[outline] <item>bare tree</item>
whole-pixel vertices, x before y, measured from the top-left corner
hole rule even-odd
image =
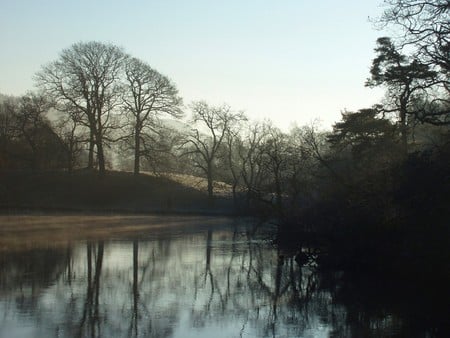
[[[3,100],[0,104],[0,168],[8,168],[11,164],[11,155],[13,142],[16,136],[15,119],[16,112],[17,108],[13,98],[9,97]]]
[[[377,21],[382,26],[393,26],[400,29],[400,34],[395,38],[398,48],[402,49],[407,46],[414,49],[415,58],[420,60],[424,63],[430,65],[435,65],[441,69],[441,73],[443,79],[447,76],[450,70],[450,57],[449,53],[450,43],[450,2],[447,0],[383,0],[386,8],[382,15]]]
[[[61,141],[64,144],[66,151],[67,169],[69,173],[72,173],[74,168],[78,163],[83,149],[82,144],[87,138],[85,134],[86,128],[82,124],[82,117],[79,111],[70,111],[70,107],[66,107],[66,112],[70,112],[61,116],[53,123],[55,131],[58,135]]]
[[[247,207],[249,207],[252,199],[259,197],[261,185],[264,178],[263,165],[263,151],[262,144],[266,135],[265,130],[265,125],[259,123],[255,123],[250,125],[249,129],[244,136],[244,146],[239,148],[239,152],[238,152],[241,162],[240,174],[244,183],[246,191],[246,197]]]
[[[132,119],[131,123],[132,129],[131,137],[132,141],[132,148],[134,152],[134,175],[139,174],[141,157],[147,154],[147,150],[151,150],[151,148],[145,146],[147,141],[151,142],[164,132],[160,127],[159,119],[161,115],[176,117],[181,117],[182,113],[180,108],[182,100],[178,95],[178,91],[173,83],[165,76],[153,69],[147,64],[135,58],[131,58],[127,60],[125,68],[125,87],[123,99],[123,103],[126,111],[130,114]]]
[[[241,136],[241,130],[243,126],[243,123],[247,121],[247,118],[242,111],[239,117],[239,123],[235,123],[229,126],[226,132],[225,138],[226,150],[226,156],[225,162],[231,176],[232,194],[235,208],[237,208],[237,190],[238,186],[242,179],[241,171],[242,163],[242,158],[238,155],[244,151],[244,144],[243,140]]]
[[[0,166],[7,168],[30,168],[34,170],[49,168],[60,168],[64,166],[62,160],[65,150],[65,146],[55,131],[47,116],[51,105],[43,96],[32,92],[30,92],[21,97],[10,97],[0,104]]]
[[[289,147],[287,135],[283,133],[277,128],[271,125],[267,125],[266,129],[267,135],[263,144],[264,162],[264,166],[268,172],[268,174],[271,178],[275,194],[275,205],[277,213],[281,216],[283,212],[283,198],[285,179],[284,175],[287,168],[287,162],[289,158]]]
[[[316,162],[310,152],[306,151],[304,141],[303,139],[305,127],[293,127],[288,136],[287,158],[286,182],[287,180],[286,191],[291,200],[291,208],[293,209],[300,203],[312,200],[313,180],[313,173],[316,172]]]
[[[43,67],[41,71],[37,73],[36,80],[39,87],[56,102],[56,107],[69,114],[75,111],[83,117],[82,121],[90,130],[89,153],[89,167],[93,167],[94,146],[95,144],[100,176],[105,174],[105,162],[104,147],[110,131],[115,128],[112,122],[112,114],[120,102],[119,97],[120,86],[118,80],[123,67],[125,55],[121,48],[113,45],[96,42],[88,42],[86,43],[77,43],[62,51],[59,58],[55,61]]]
[[[215,177],[215,162],[217,158],[219,150],[222,146],[226,135],[235,125],[244,119],[243,112],[236,113],[231,111],[230,107],[225,105],[218,107],[208,105],[206,102],[201,101],[199,102],[194,102],[191,107],[192,111],[192,122],[198,125],[198,128],[192,130],[184,144],[188,148],[183,155],[191,155],[195,167],[199,168],[206,175],[208,188],[207,188],[209,200],[213,201],[213,181]]]
[[[345,184],[342,177],[338,173],[333,166],[331,161],[329,157],[329,145],[327,141],[327,133],[320,131],[316,120],[309,125],[302,128],[299,136],[301,140],[302,146],[302,152],[304,152],[305,156],[309,157],[328,170],[334,179],[340,184]]]
[[[30,167],[34,170],[53,167],[62,167],[61,159],[64,152],[64,146],[58,136],[54,131],[47,117],[50,106],[49,102],[41,95],[33,93],[29,93],[20,98],[13,107],[14,112],[13,134],[19,147],[16,151],[16,156],[24,160],[29,163]]]
[[[241,180],[240,169],[240,157],[237,155],[242,151],[243,143],[238,132],[228,131],[226,135],[226,162],[231,175],[232,194],[235,208],[237,207],[237,188]]]

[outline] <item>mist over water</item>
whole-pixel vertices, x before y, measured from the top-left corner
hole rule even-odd
[[[378,307],[376,316],[371,315],[373,305],[362,290],[353,289],[356,294],[350,295],[344,290],[352,287],[341,283],[342,275],[339,271],[319,271],[314,262],[301,266],[288,254],[267,240],[267,234],[259,230],[254,234],[251,225],[229,219],[209,227],[205,224],[176,231],[154,231],[137,239],[78,241],[64,247],[52,248],[51,244],[34,249],[6,252],[1,259],[0,300],[0,337],[289,337],[370,336],[375,337],[399,334],[407,322],[397,314],[383,311],[383,306]]]

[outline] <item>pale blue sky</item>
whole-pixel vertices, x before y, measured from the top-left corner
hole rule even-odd
[[[20,95],[33,88],[33,75],[45,64],[56,59],[61,50],[76,42],[93,40],[113,43],[124,48],[129,53],[145,61],[175,82],[187,105],[193,100],[203,99],[213,104],[228,103],[234,110],[244,110],[252,118],[269,118],[285,130],[294,122],[302,125],[318,117],[326,128],[340,118],[340,112],[345,109],[352,110],[368,107],[380,100],[383,91],[364,88],[364,81],[368,77],[376,38],[384,34],[374,29],[367,17],[377,17],[382,11],[381,0],[278,0],[230,0],[226,1],[204,0],[133,0],[129,1],[71,0],[0,0],[0,93]]]

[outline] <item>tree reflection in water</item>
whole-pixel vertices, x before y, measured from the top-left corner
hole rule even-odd
[[[358,304],[358,299],[343,282],[342,273],[319,271],[314,267],[302,266],[266,241],[253,237],[245,227],[236,225],[228,229],[213,228],[146,239],[81,243],[62,249],[44,249],[3,255],[0,263],[0,311],[5,314],[0,320],[0,336],[135,337],[226,337],[253,336],[270,337],[333,336],[337,337],[401,335],[405,321],[393,312],[387,312],[379,308],[376,314],[365,304]]]
[[[102,269],[104,248],[104,244],[101,240],[97,245],[97,246],[94,256],[95,265],[94,270],[94,277],[92,281],[92,245],[89,241],[86,246],[87,252],[86,256],[87,258],[87,278],[86,285],[87,283],[86,299],[84,303],[84,307],[81,320],[79,326],[79,331],[76,336],[101,336],[101,330],[99,308],[100,282],[100,277]]]

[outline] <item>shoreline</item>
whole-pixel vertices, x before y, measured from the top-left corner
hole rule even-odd
[[[163,215],[147,215],[117,214],[113,215],[85,214],[22,214],[8,215],[0,214],[0,252],[28,250],[36,248],[65,246],[69,243],[83,241],[114,240],[141,239],[149,239],[174,233],[188,233],[192,231],[205,231],[209,228],[227,226],[234,217],[227,215],[181,215],[177,214]]]
[[[191,215],[196,216],[240,216],[234,210],[222,208],[202,209],[176,208],[164,209],[138,208],[134,209],[130,208],[88,208],[66,207],[56,207],[22,206],[17,207],[11,206],[0,206],[0,216],[15,215],[68,215],[66,214],[83,215],[145,215],[149,216],[156,215],[174,215],[187,216]]]

